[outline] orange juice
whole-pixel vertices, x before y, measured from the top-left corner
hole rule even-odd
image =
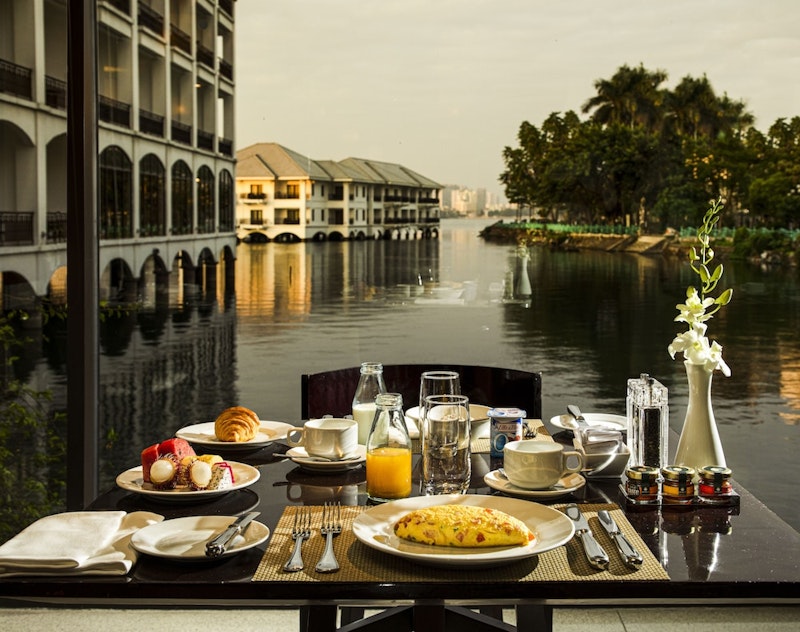
[[[411,472],[411,450],[407,448],[381,447],[368,452],[366,456],[366,473],[367,493],[371,499],[380,500],[387,500],[403,498],[410,496],[412,487]]]

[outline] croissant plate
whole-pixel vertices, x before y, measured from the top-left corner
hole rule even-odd
[[[219,415],[215,421],[215,434],[218,440],[228,442],[244,442],[252,440],[257,434],[260,424],[260,420],[255,412],[247,408],[241,406],[237,406],[226,409]]]

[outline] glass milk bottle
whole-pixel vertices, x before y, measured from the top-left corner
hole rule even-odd
[[[376,362],[365,362],[361,364],[359,380],[352,403],[352,410],[353,418],[358,424],[358,441],[360,445],[366,445],[372,423],[375,415],[376,407],[375,400],[378,395],[386,392],[383,376],[383,364]]]
[[[411,443],[406,426],[402,396],[397,393],[384,393],[377,396],[375,403],[376,410],[367,442],[366,467],[366,488],[369,499],[374,502],[383,502],[410,496],[412,488],[412,456]]]

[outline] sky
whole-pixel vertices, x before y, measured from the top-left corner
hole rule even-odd
[[[744,103],[764,133],[779,118],[800,117],[800,2],[796,0],[237,0],[235,7],[236,144],[239,149],[258,142],[276,142],[313,159],[338,160],[355,157],[399,163],[439,183],[481,188],[502,195],[503,147],[517,147],[517,133],[523,120],[539,127],[552,112],[580,111],[585,101],[596,94],[595,81],[611,78],[622,65],[665,71],[669,76],[663,87],[674,87],[683,77],[707,77],[716,93]]]

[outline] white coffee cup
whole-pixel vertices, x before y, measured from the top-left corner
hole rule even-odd
[[[564,451],[561,444],[553,442],[528,439],[510,442],[505,445],[503,450],[505,475],[512,484],[525,489],[537,490],[546,489],[554,485],[566,474],[580,472],[583,467],[583,457],[578,451]],[[574,456],[577,460],[577,465],[573,467],[568,466],[568,459]]]
[[[302,428],[294,428],[287,433],[287,444],[292,447],[304,446],[309,456],[334,460],[340,460],[351,456],[356,453],[358,445],[358,425],[355,420],[342,418],[323,418],[306,421]],[[294,439],[294,436],[300,434],[299,439]]]

